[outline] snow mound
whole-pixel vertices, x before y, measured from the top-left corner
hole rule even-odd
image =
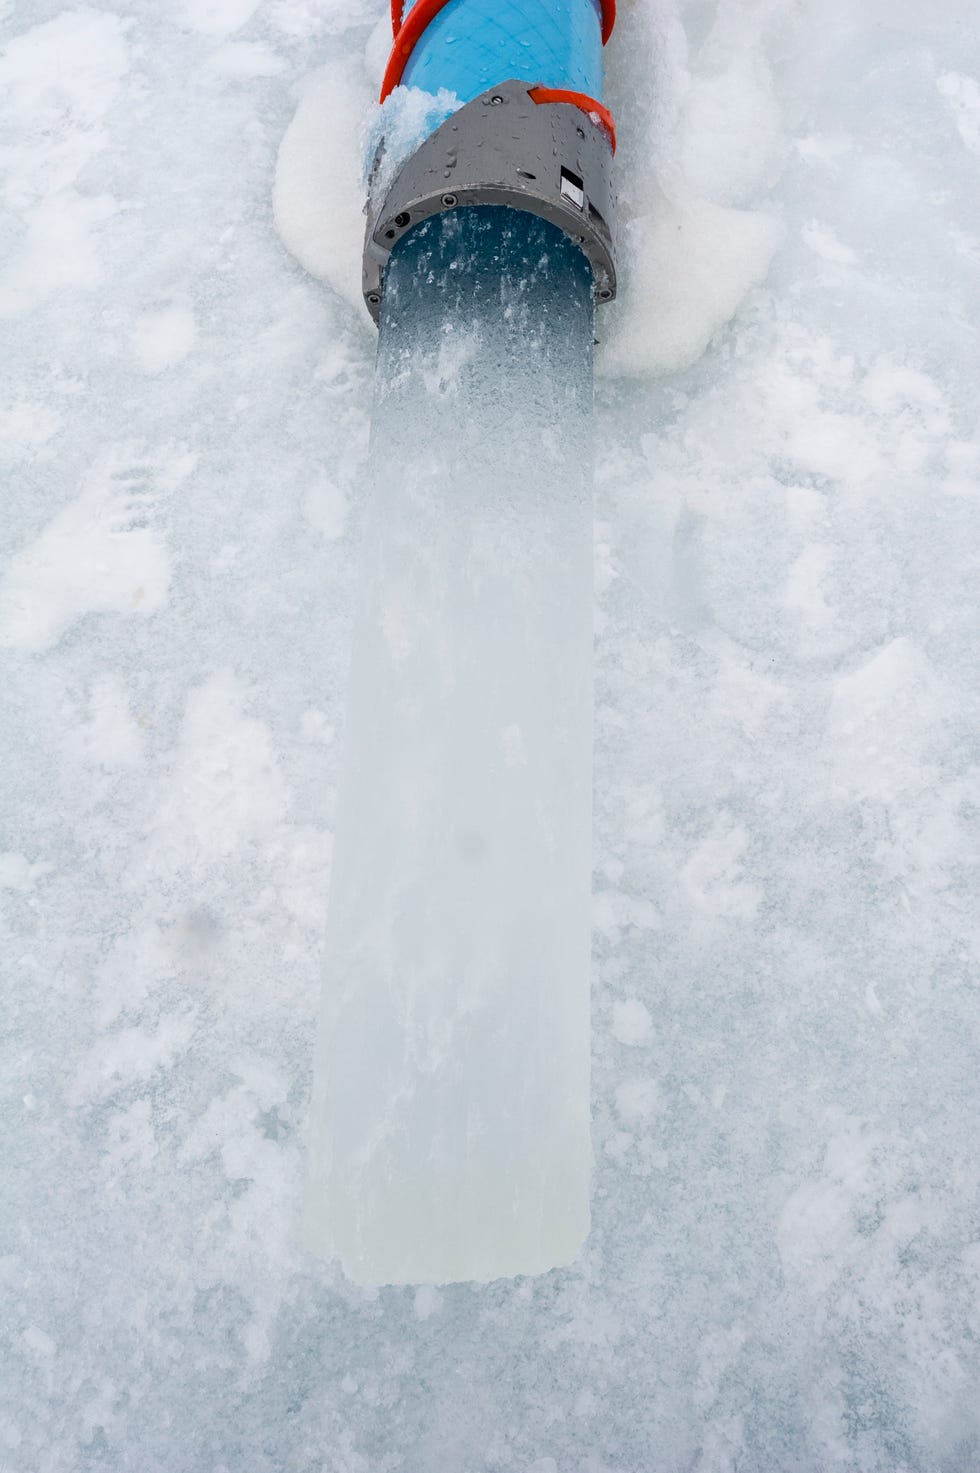
[[[307,76],[298,86],[299,104],[279,147],[272,202],[276,226],[284,244],[306,270],[324,282],[363,316],[365,328],[372,327],[361,294],[361,255],[364,226],[364,192],[362,158],[365,119],[373,99],[364,68],[355,63],[332,62]]]

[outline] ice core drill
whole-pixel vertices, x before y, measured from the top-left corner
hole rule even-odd
[[[363,267],[363,290],[368,309],[378,322],[385,266],[394,247],[420,221],[447,210],[474,205],[509,206],[552,222],[582,248],[593,268],[596,301],[607,302],[616,295],[611,164],[616,145],[613,117],[602,102],[602,48],[614,29],[615,0],[467,0],[417,0],[403,15],[401,0],[392,0],[394,43],[380,95],[384,104],[398,86],[413,87],[438,95],[443,88],[461,104],[392,172],[386,165],[390,146],[382,135],[372,174]]]

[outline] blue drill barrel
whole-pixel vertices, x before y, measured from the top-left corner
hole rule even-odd
[[[602,82],[602,15],[596,0],[450,0],[428,23],[406,62],[402,83],[436,93],[442,87],[454,93],[465,103],[495,84],[510,79],[581,92],[601,100]]]

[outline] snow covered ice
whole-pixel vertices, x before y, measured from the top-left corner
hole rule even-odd
[[[355,603],[375,338],[358,296],[361,140],[383,55],[387,7],[372,0],[195,0],[108,9],[26,1],[0,11],[0,344],[3,1044],[0,1464],[5,1470],[158,1469],[565,1473],[973,1473],[980,1464],[980,1263],[977,583],[980,59],[975,7],[964,0],[786,0],[624,4],[607,59],[625,218],[623,290],[598,332],[592,1230],[580,1259],[555,1273],[472,1286],[359,1289],[298,1246],[298,1225],[324,922]]]

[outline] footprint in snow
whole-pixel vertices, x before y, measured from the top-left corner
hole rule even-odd
[[[51,648],[76,620],[90,613],[152,614],[166,604],[172,563],[159,524],[162,488],[173,484],[171,461],[137,457],[130,446],[116,445],[95,463],[77,496],[55,516],[33,541],[16,552],[0,575],[0,646],[33,651]]]

